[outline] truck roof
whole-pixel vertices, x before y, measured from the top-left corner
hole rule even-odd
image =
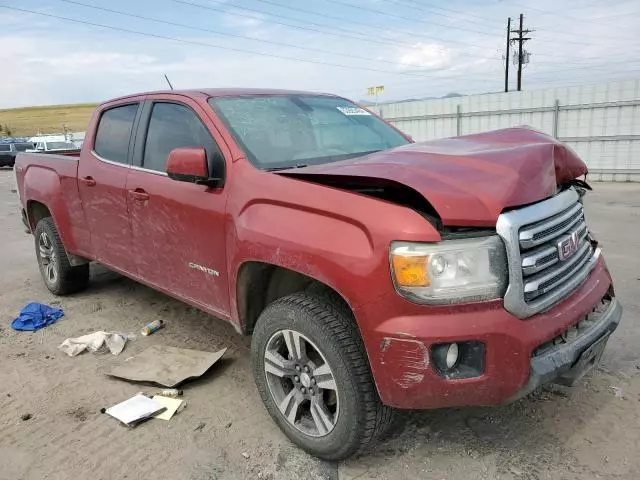
[[[210,97],[235,96],[246,95],[288,95],[292,94],[307,95],[336,96],[332,94],[306,91],[276,89],[254,88],[203,88],[199,89],[163,90],[144,92],[140,92],[112,99],[102,103],[111,103],[115,101],[124,100],[133,97],[138,97],[143,95],[158,94],[166,94],[183,95],[189,97],[199,97],[203,96]]]

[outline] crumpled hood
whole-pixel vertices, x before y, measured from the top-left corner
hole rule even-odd
[[[339,176],[348,181],[356,177],[361,184],[369,177],[375,185],[376,179],[397,182],[412,188],[426,198],[436,210],[445,226],[495,226],[498,216],[504,209],[533,203],[555,195],[558,185],[568,182],[587,173],[587,167],[574,152],[550,136],[529,128],[519,127],[439,140],[417,143],[344,161],[283,171],[286,176],[322,182],[323,177],[331,176],[331,185],[339,187]]]

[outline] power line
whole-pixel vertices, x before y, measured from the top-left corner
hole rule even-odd
[[[454,9],[437,6],[430,3],[422,2],[418,2],[414,0],[406,0],[402,1],[394,0],[387,0],[385,1],[405,6],[449,18],[454,18],[457,20],[463,20],[461,19],[434,12],[430,9],[421,7],[431,7],[431,8],[463,15],[476,18],[472,21],[476,23],[478,19],[485,21],[491,21],[489,22],[500,23],[497,20],[463,11]],[[464,20],[465,21],[470,22],[469,20]]]
[[[426,85],[428,88],[449,87],[453,88],[456,85],[450,81],[439,82],[437,77],[426,83],[421,79],[410,79],[399,81],[389,82],[385,84],[385,88],[396,86]],[[563,69],[565,70],[542,71],[529,74],[530,82],[533,86],[539,83],[547,83],[562,82],[564,77],[556,75],[556,78],[548,78],[547,75],[563,72],[574,72],[574,69]],[[636,66],[632,69],[614,70],[609,70],[605,72],[585,72],[581,71],[571,76],[571,79],[589,79],[595,76],[600,76],[612,74],[619,74],[631,76],[640,71],[640,66]],[[486,77],[474,78],[473,84],[486,84],[495,83],[499,87],[500,82],[496,76]],[[500,91],[504,91],[503,87]]]
[[[573,33],[559,30],[555,30],[544,27],[542,28],[538,28],[537,31],[552,33],[558,35],[563,35],[573,37],[577,36]],[[625,39],[621,37],[613,37],[597,35],[589,35],[589,38],[594,40],[598,39],[607,40],[622,41],[626,42],[630,39]],[[570,43],[583,45],[585,43],[577,42],[570,42]],[[569,43],[564,40],[561,41],[564,43]]]
[[[300,30],[315,32],[342,38],[348,38],[371,44],[375,44],[395,46],[401,46],[409,48],[415,48],[415,44],[411,44],[386,37],[378,35],[374,38],[368,33],[355,31],[334,26],[329,26],[313,22],[305,21],[290,17],[237,5],[232,3],[225,2],[223,5],[246,11],[253,12],[275,18],[281,18],[301,23],[305,23],[305,26],[296,25],[289,23],[271,19],[270,18],[269,23],[286,26]],[[185,0],[170,0],[176,3],[187,5],[198,8],[227,14],[245,18],[264,20],[262,18],[230,11],[221,8],[195,3]],[[464,52],[458,52],[459,55],[480,58],[476,55]],[[329,28],[329,31],[309,27],[308,25],[324,28]],[[405,35],[411,34],[406,32],[399,32]],[[441,52],[447,50],[440,48]],[[475,46],[465,44],[465,46]],[[337,32],[346,32],[344,33],[335,33]]]
[[[369,71],[378,73],[427,78],[435,78],[431,75],[426,75],[410,72],[394,71],[390,71],[367,67],[348,65],[296,57],[267,53],[238,48],[239,47],[228,47],[199,41],[182,39],[165,35],[155,34],[97,23],[26,9],[4,5],[0,4],[0,8],[67,21],[75,23],[117,31],[153,38],[168,40],[181,43],[237,52],[280,59],[342,68],[354,70]]]
[[[612,65],[617,65],[621,64],[625,65],[634,64],[640,61],[640,59],[633,60],[629,60],[612,62],[601,64],[591,64],[593,65],[584,64],[574,65],[569,68],[550,70],[544,70],[540,72],[535,72],[536,75],[542,73],[553,73],[569,71],[580,70],[592,70],[590,69],[600,70],[601,69],[610,70]],[[549,63],[548,63],[543,64],[548,67]],[[550,64],[553,65],[558,65],[561,63]],[[562,65],[571,65],[565,63]]]
[[[481,45],[455,40],[447,40],[440,38],[410,31],[403,31],[389,28],[383,25],[370,24],[349,18],[349,22],[353,24],[362,26],[373,29],[383,29],[389,32],[398,33],[404,35],[410,35],[440,42],[446,42],[463,45],[464,46],[473,46],[485,49],[487,45]],[[344,21],[344,17],[333,16],[322,13],[281,4],[268,0],[256,0],[256,1],[267,4],[294,11],[326,18],[331,20]],[[235,6],[236,5],[226,2],[223,4]]]
[[[0,5],[1,8],[62,20],[69,21],[75,23],[149,37],[173,41],[185,44],[189,44],[256,55],[287,60],[345,68],[355,70],[369,71],[386,74],[397,74],[417,78],[429,78],[435,80],[447,78],[446,76],[438,75],[424,75],[417,72],[401,72],[387,71],[378,69],[320,61],[267,53],[258,52],[239,48],[227,47],[219,45],[197,41],[186,40],[165,35],[154,34],[96,23],[30,10],[7,6],[5,5]],[[477,77],[475,80],[479,82],[484,80]],[[461,78],[458,76],[449,76],[448,78]],[[466,74],[461,71],[461,75]],[[434,86],[438,84],[429,84]],[[488,79],[485,81],[492,81]]]
[[[327,1],[357,9],[374,12],[389,17],[393,17],[414,22],[424,23],[443,27],[449,29],[467,31],[493,37],[496,34],[452,25],[446,25],[419,19],[413,19],[380,10],[358,5],[351,4],[340,0],[327,0]],[[333,20],[344,20],[344,18],[328,15],[323,13],[282,4],[271,0],[255,0],[262,3],[272,5],[281,8],[327,18]],[[461,42],[449,40],[444,40],[440,38],[427,36],[413,32],[404,32],[379,25],[375,25],[350,19],[350,22],[370,28],[384,28],[391,32],[402,33],[406,33],[440,41],[448,41],[452,43],[461,43]],[[561,43],[584,46],[585,41],[580,42],[576,41],[565,40]],[[539,39],[538,41],[542,43],[555,44],[559,42],[551,40]],[[473,44],[466,44],[477,46]]]
[[[375,37],[368,33],[351,30],[302,20],[261,10],[254,9],[238,5],[233,3],[226,2],[219,4],[237,9],[277,18],[282,18],[331,30],[322,30],[306,26],[302,26],[276,20],[270,18],[269,23],[286,26],[300,30],[324,34],[341,38],[348,38],[362,42],[386,45],[392,45],[401,46],[409,48],[415,48],[416,44],[410,44],[386,37],[381,36],[377,33]],[[186,0],[170,0],[176,3],[190,6],[201,9],[213,11],[243,18],[263,20],[265,18],[240,13],[207,5],[203,5]],[[463,51],[456,51],[455,55],[479,59],[494,59],[494,56],[488,57],[470,53]],[[455,41],[450,42],[468,46],[486,49],[489,47],[484,46],[464,43]],[[567,58],[551,54],[539,54],[537,56],[557,58]],[[364,24],[371,28],[380,28],[373,25]],[[442,51],[448,52],[448,49],[437,47]],[[442,42],[448,42],[448,40],[436,39]],[[585,57],[588,58],[602,58],[600,57]],[[400,33],[409,34],[409,33],[399,31]],[[337,32],[347,32],[345,33],[335,33]],[[361,37],[353,35],[361,35]],[[557,42],[549,42],[555,44]]]
[[[86,4],[75,0],[58,0],[62,2],[111,13],[161,24],[174,26],[191,30],[212,33],[218,35],[242,39],[279,46],[287,47],[333,55],[362,60],[385,63],[397,66],[404,66],[403,64],[396,62],[378,58],[361,56],[345,53],[333,52],[308,46],[304,46],[262,39],[205,28],[175,22],[167,21],[150,17],[98,6]],[[429,66],[421,66],[424,68],[429,68]]]
[[[495,32],[488,32],[452,25],[448,25],[439,23],[416,18],[411,18],[380,10],[373,8],[360,5],[356,5],[339,0],[326,0],[326,1],[337,4],[360,10],[373,12],[382,15],[386,17],[390,17],[412,22],[443,27],[448,29],[457,30],[470,32],[488,36],[495,36]],[[267,0],[257,0],[259,1],[280,6],[283,5]]]
[[[607,72],[584,72],[579,70],[587,70],[582,67],[552,70],[545,70],[528,74],[528,78],[532,79],[531,83],[535,85],[545,80],[545,76],[551,74],[555,74],[563,72],[579,72],[571,76],[572,79],[586,78],[587,79],[591,78],[595,75],[620,74],[627,74],[631,75],[640,70],[640,66],[634,66],[634,69],[615,70],[607,69]],[[415,84],[425,85],[424,79],[408,79],[402,81],[390,83],[386,83],[385,87],[409,85],[417,85]],[[426,85],[430,88],[434,87],[451,86],[452,82],[448,81],[444,82],[438,82],[436,76],[433,81],[429,81]],[[484,77],[478,78],[474,77],[474,83],[489,83],[496,82],[496,77]],[[558,78],[548,80],[549,83],[562,81],[562,77]],[[640,62],[640,60],[632,61],[633,62]]]
[[[525,5],[515,2],[510,2],[513,4],[521,7],[527,9],[535,11],[545,15],[551,15],[557,18],[559,13],[556,11],[551,11]],[[562,13],[562,18],[568,20],[579,23],[582,22],[595,23],[600,24],[602,20],[594,19],[589,19],[579,18],[573,17]],[[623,39],[619,37],[613,39],[615,39],[626,41],[630,39]],[[601,38],[608,38],[606,37],[598,37]],[[602,3],[601,1],[597,3]],[[610,39],[614,37],[609,37]]]

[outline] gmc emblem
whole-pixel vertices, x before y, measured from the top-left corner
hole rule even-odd
[[[571,257],[578,249],[579,244],[579,240],[578,231],[574,231],[574,232],[560,240],[557,245],[559,256],[560,261],[564,261]]]

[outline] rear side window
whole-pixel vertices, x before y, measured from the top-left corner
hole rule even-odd
[[[11,151],[11,148],[9,144],[0,144],[0,151],[2,151],[6,152]]]
[[[181,147],[205,147],[208,159],[217,149],[215,142],[196,114],[189,108],[183,105],[171,103],[155,103],[152,111],[145,145],[143,163],[143,168],[159,171],[165,171],[167,159],[171,150]]]
[[[138,104],[131,104],[110,109],[103,112],[98,125],[94,147],[94,151],[101,157],[108,160],[121,163],[127,163],[127,155],[134,121],[138,108]]]

